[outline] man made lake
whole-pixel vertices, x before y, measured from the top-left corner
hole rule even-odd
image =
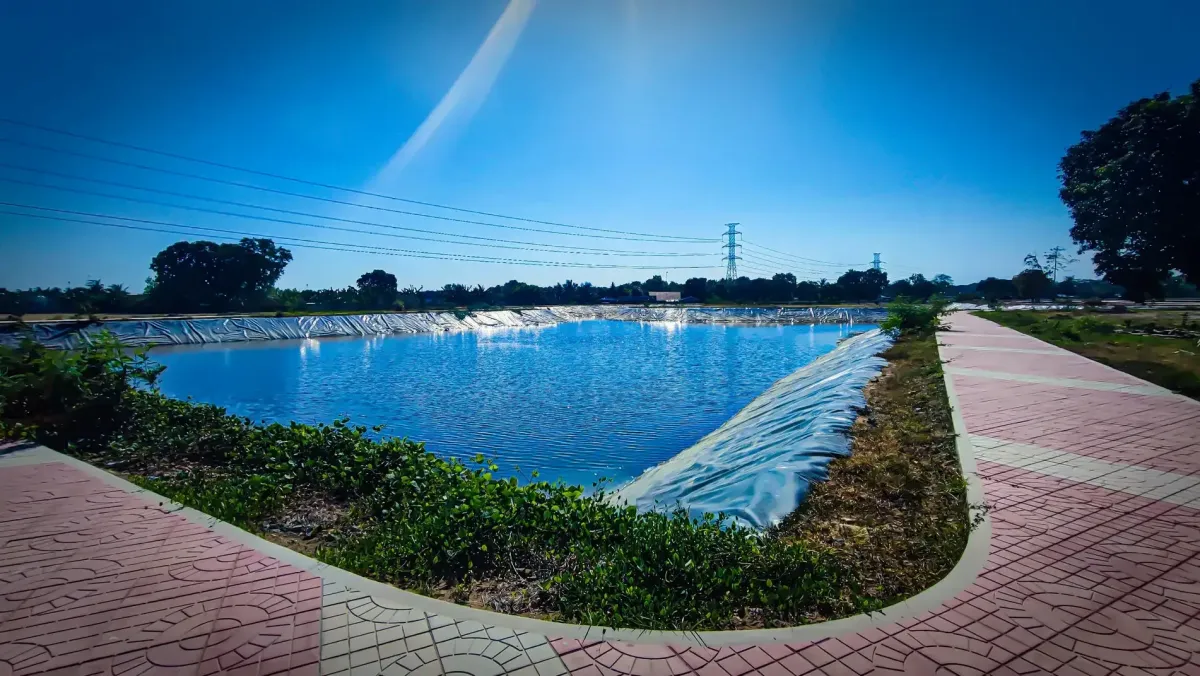
[[[353,424],[384,425],[383,434],[425,441],[430,452],[467,459],[479,452],[497,461],[504,476],[538,470],[544,480],[560,479],[589,486],[602,476],[620,484],[679,453],[718,427],[777,380],[833,349],[840,339],[873,326],[821,325],[764,326],[584,321],[535,328],[306,340],[269,341],[155,348],[150,356],[168,367],[159,384],[166,395],[220,405],[256,420],[317,423],[349,415]]]

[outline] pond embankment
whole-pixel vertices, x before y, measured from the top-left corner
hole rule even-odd
[[[163,318],[107,321],[51,322],[28,324],[33,336],[39,343],[53,347],[73,348],[90,341],[90,337],[105,331],[114,335],[124,344],[136,346],[179,345],[267,340],[386,335],[409,333],[465,331],[496,328],[545,326],[565,322],[599,319],[660,322],[754,324],[877,323],[887,314],[883,309],[865,308],[730,308],[595,306],[560,306],[518,310],[502,310],[273,317]],[[16,344],[24,333],[14,330],[0,334],[0,344]]]
[[[890,336],[876,329],[843,340],[836,349],[782,378],[716,430],[666,462],[651,468],[619,490],[614,496],[644,509],[682,505],[694,516],[721,512],[752,527],[765,528],[778,523],[800,505],[812,482],[824,479],[829,460],[850,453],[848,432],[865,402],[863,390],[887,362],[878,355],[892,344]]]

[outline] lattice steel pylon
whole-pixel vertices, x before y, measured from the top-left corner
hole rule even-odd
[[[739,223],[726,223],[727,230],[725,234],[727,238],[727,243],[723,245],[722,249],[727,249],[726,260],[727,261],[725,279],[728,281],[736,280],[738,276],[736,262],[740,257],[736,256],[737,249],[742,246],[737,243],[736,236],[741,233],[735,229]]]
[[[882,263],[880,253],[874,253],[873,255],[872,268],[876,271],[881,271],[881,267]]]

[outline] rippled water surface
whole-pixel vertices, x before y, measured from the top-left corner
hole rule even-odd
[[[384,424],[384,433],[426,441],[428,450],[444,455],[471,456],[478,452],[497,459],[504,472],[539,470],[544,478],[588,484],[603,476],[620,483],[673,456],[716,428],[780,378],[833,349],[840,338],[871,327],[858,325],[729,326],[585,320],[542,328],[293,341],[277,341],[157,348],[150,355],[168,367],[160,383],[166,395],[218,404],[255,420],[325,422],[345,414],[361,425]]]

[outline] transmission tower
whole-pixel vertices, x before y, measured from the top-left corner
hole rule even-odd
[[[879,253],[874,253],[873,256],[872,268],[876,271],[881,271],[882,262],[880,256],[882,255]]]
[[[741,245],[737,243],[736,236],[741,233],[735,229],[739,223],[726,223],[727,230],[725,234],[727,241],[722,248],[727,249],[726,256],[726,270],[725,279],[732,282],[738,278],[737,272],[736,261],[740,259],[736,254],[737,250]]]

